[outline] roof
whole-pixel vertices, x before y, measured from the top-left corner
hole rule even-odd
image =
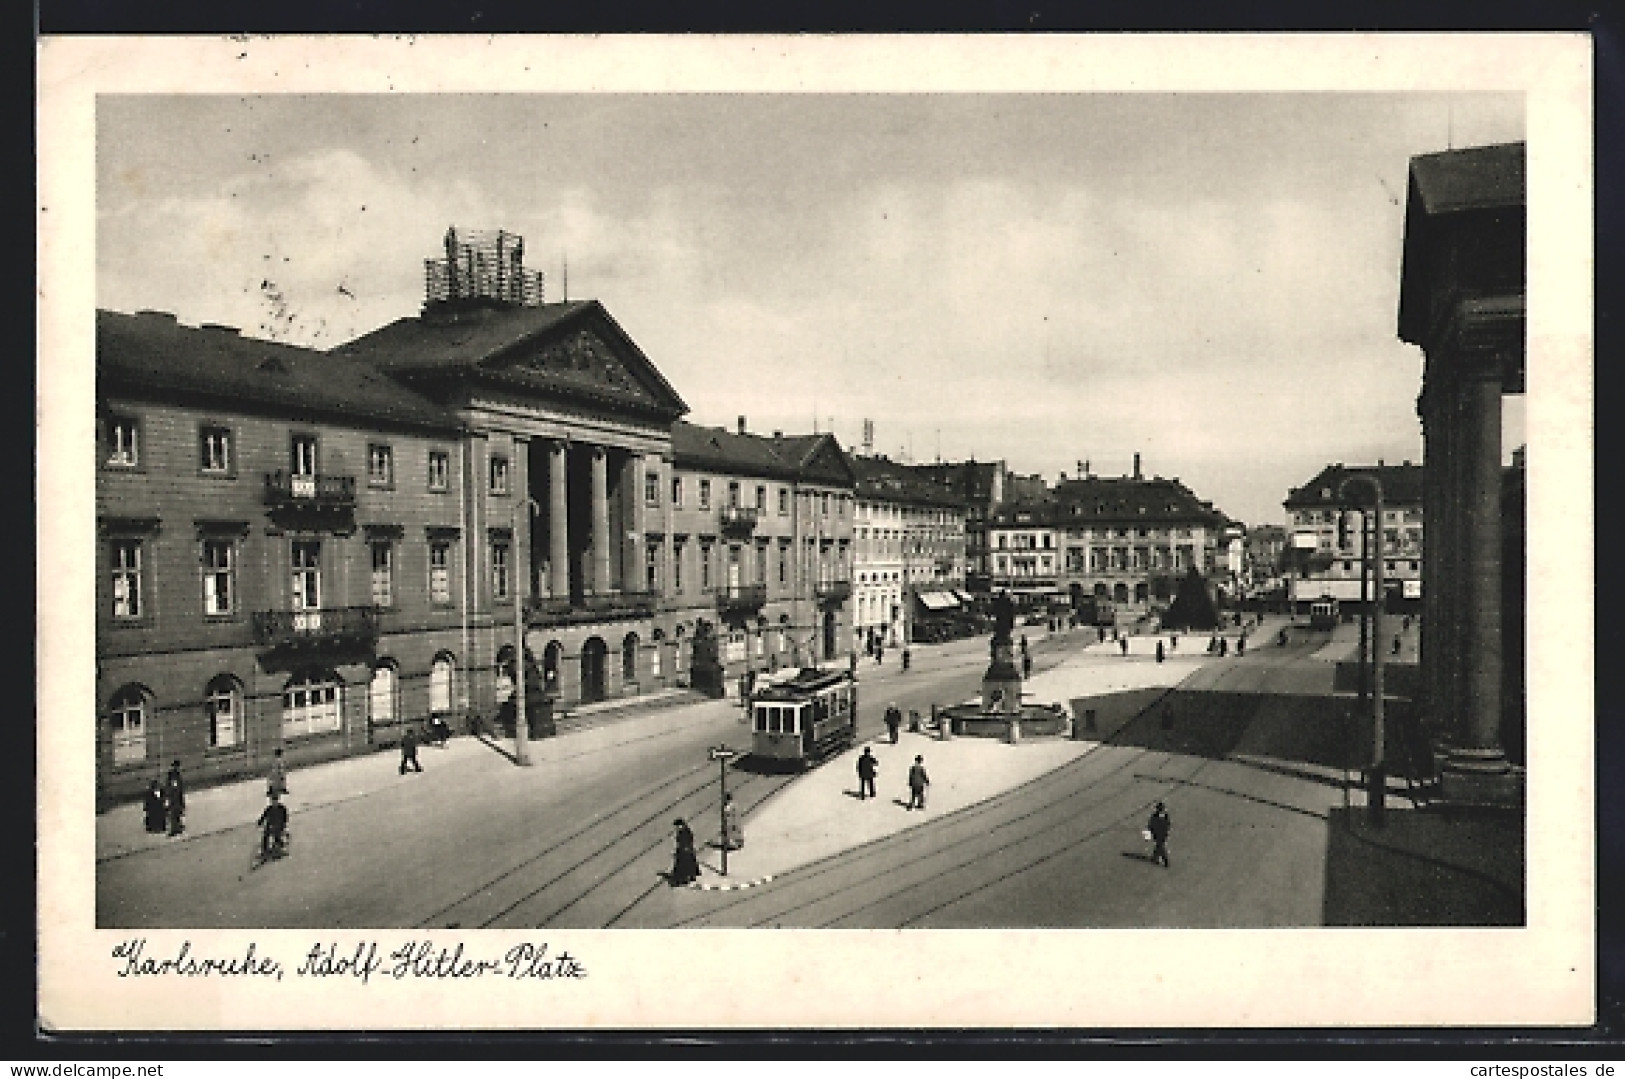
[[[689,411],[684,401],[596,299],[530,306],[484,301],[428,304],[420,316],[402,318],[335,349],[334,354],[363,360],[408,382],[434,382],[460,378],[498,384],[521,393],[570,398],[618,410],[674,419]]]
[[[1059,482],[1051,491],[1047,511],[1050,520],[1072,527],[1088,527],[1097,523],[1170,523],[1181,522],[1221,525],[1230,521],[1226,515],[1198,497],[1177,479],[1097,476],[1087,476]]]
[[[1283,504],[1288,509],[1334,507],[1346,504],[1339,492],[1339,488],[1345,479],[1354,475],[1375,475],[1381,486],[1385,505],[1421,505],[1423,468],[1420,464],[1405,462],[1397,465],[1346,466],[1340,463],[1327,466],[1301,487],[1292,489]]]
[[[1525,143],[1518,142],[1448,151],[1412,157],[1410,167],[1410,191],[1413,205],[1430,216],[1475,210],[1514,207],[1522,208],[1525,204]]]
[[[244,336],[230,327],[196,327],[180,324],[173,315],[156,311],[132,314],[97,310],[97,382],[105,388],[220,398],[281,410],[303,417],[316,413],[362,420],[450,430],[457,428],[456,420],[439,406],[367,364],[339,359],[317,350]]]
[[[856,478],[857,497],[913,505],[964,510],[965,498],[945,484],[935,480],[928,466],[910,466],[891,461],[884,456],[868,457],[848,455],[848,463]]]
[[[717,427],[705,427],[678,420],[672,424],[673,461],[678,467],[717,472],[826,483],[834,486],[851,487],[854,479],[846,467],[838,444],[830,434],[778,436],[769,437]]]

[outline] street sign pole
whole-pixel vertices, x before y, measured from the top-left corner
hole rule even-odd
[[[728,855],[731,839],[728,828],[726,775],[728,762],[740,754],[725,745],[720,745],[709,750],[708,757],[719,762],[720,799],[719,804],[719,834],[721,838],[721,873],[725,878],[728,874]]]

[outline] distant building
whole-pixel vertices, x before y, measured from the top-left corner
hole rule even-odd
[[[890,648],[917,639],[949,635],[953,617],[964,610],[970,599],[964,592],[967,562],[965,501],[924,467],[903,465],[882,457],[854,456],[848,459],[856,480],[854,646],[865,651],[877,643]]]
[[[989,592],[992,567],[988,537],[988,523],[993,513],[1007,499],[1006,484],[1008,473],[1004,461],[982,462],[971,461],[913,466],[916,473],[946,487],[965,506],[965,583],[967,592],[985,598]]]
[[[1423,585],[1422,568],[1424,537],[1421,466],[1406,461],[1394,466],[1382,462],[1369,466],[1328,465],[1303,485],[1292,489],[1283,504],[1287,511],[1297,563],[1289,585],[1289,599],[1300,607],[1327,595],[1344,603],[1359,601],[1362,561],[1360,514],[1350,512],[1348,522],[1339,521],[1354,500],[1369,498],[1363,487],[1352,487],[1347,496],[1340,491],[1346,478],[1356,475],[1375,475],[1383,489],[1384,517],[1381,526],[1381,558],[1390,605],[1421,602]]]
[[[1246,577],[1253,592],[1270,592],[1280,584],[1291,533],[1282,525],[1254,525],[1247,530],[1244,542]]]

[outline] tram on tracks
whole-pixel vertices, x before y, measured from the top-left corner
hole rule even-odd
[[[1339,617],[1338,602],[1334,597],[1324,596],[1310,603],[1310,624],[1312,629],[1332,629],[1337,625]]]
[[[826,671],[806,667],[790,677],[756,689],[751,701],[753,756],[762,761],[804,769],[844,750],[855,742],[858,713],[857,679],[848,671]]]

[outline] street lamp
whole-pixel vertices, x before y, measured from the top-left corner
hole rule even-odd
[[[1381,647],[1381,614],[1385,598],[1383,556],[1383,490],[1375,474],[1359,473],[1346,477],[1339,486],[1339,499],[1346,499],[1345,490],[1353,483],[1367,483],[1372,490],[1373,508],[1373,521],[1368,541],[1366,531],[1362,529],[1362,559],[1370,561],[1374,595],[1370,612],[1371,628],[1368,634],[1371,650],[1373,749],[1373,763],[1368,775],[1368,809],[1371,825],[1382,828],[1384,821],[1386,785],[1383,685],[1383,651]]]
[[[525,545],[527,563],[522,574],[518,565],[519,537],[519,513],[528,509],[528,515],[540,514],[540,508],[535,499],[527,496],[514,504],[510,515],[511,533],[514,538],[515,564],[513,568],[515,601],[514,632],[514,665],[515,763],[520,766],[531,765],[528,746],[528,719],[526,713],[525,684],[525,601],[526,583],[529,579],[529,544]]]

